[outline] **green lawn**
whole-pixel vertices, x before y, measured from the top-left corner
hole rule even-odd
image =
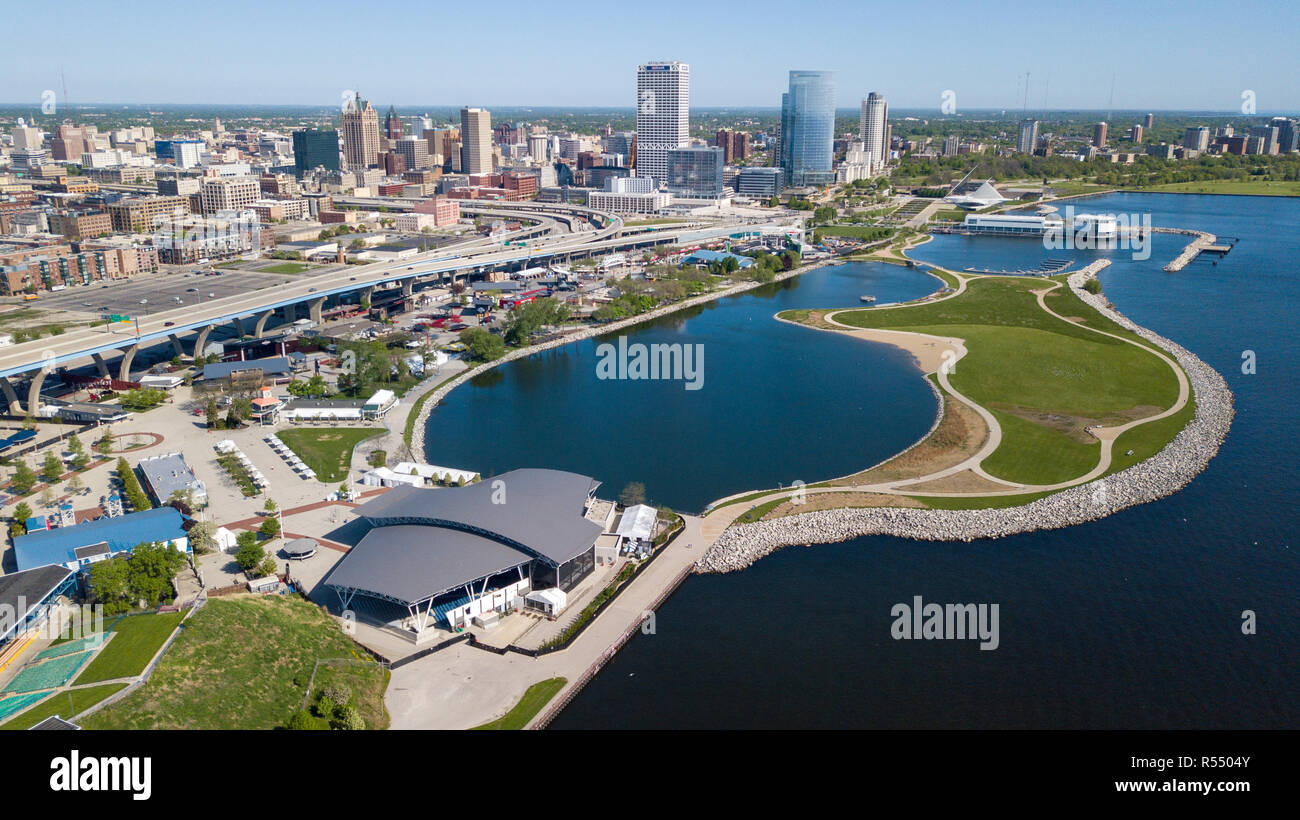
[[[86,729],[271,729],[283,726],[302,703],[318,660],[335,659],[370,660],[367,654],[343,633],[339,625],[318,607],[293,596],[213,598],[188,620],[184,629],[160,661],[149,681],[126,697],[86,719]],[[359,704],[382,705],[382,694],[387,685],[388,671],[378,664],[355,664],[364,671],[347,679]],[[386,714],[380,720],[367,720],[367,725],[387,726]]]
[[[142,674],[147,665],[182,619],[183,612],[137,615],[121,619],[113,628],[112,637],[76,680],[74,685],[81,685],[119,678],[132,677]]]
[[[899,329],[965,338],[968,355],[957,364],[949,379],[955,388],[991,410],[1004,430],[1002,444],[982,465],[992,476],[1023,483],[1054,483],[1075,478],[1095,466],[1101,445],[1069,427],[1092,423],[1119,424],[1132,418],[1124,414],[1140,407],[1167,409],[1178,398],[1177,378],[1168,366],[1150,352],[1053,317],[1038,307],[1032,291],[1046,287],[1041,279],[987,278],[972,281],[962,297],[900,309],[851,311],[838,314],[836,320],[850,325]],[[1130,337],[1076,297],[1066,296],[1048,303],[1064,315],[1081,317],[1089,324]],[[1142,434],[1156,450],[1173,436],[1166,427]]]
[[[522,730],[562,688],[567,682],[566,678],[558,677],[542,681],[529,687],[516,705],[505,715],[498,719],[474,728],[478,730]]]
[[[358,443],[382,433],[383,428],[367,427],[363,428],[299,428],[284,430],[278,433],[280,439],[300,457],[315,472],[319,481],[329,483],[345,479],[350,469],[353,450]]]
[[[26,730],[48,717],[57,716],[67,720],[82,712],[126,687],[127,683],[115,683],[76,689],[66,690],[58,693],[18,716],[0,725],[0,730]]]
[[[308,264],[293,262],[287,262],[258,269],[258,272],[285,274],[295,274],[304,272],[310,268]]]
[[[1273,196],[1300,196],[1300,181],[1281,181],[1267,180],[1249,181],[1233,179],[1229,180],[1207,180],[1140,187],[1133,189],[1144,192],[1223,194]]]
[[[862,225],[829,225],[816,228],[816,232],[829,236],[835,236],[857,238],[872,241],[884,239],[894,234],[894,228]]]

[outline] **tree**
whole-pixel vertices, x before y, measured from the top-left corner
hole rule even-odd
[[[148,605],[153,606],[170,599],[172,595],[172,580],[185,564],[184,554],[168,543],[152,542],[137,545],[132,551],[130,560],[126,562],[130,589],[134,600],[143,599]]]
[[[57,499],[54,489],[49,485],[45,485],[41,490],[39,495],[40,503],[45,507],[49,507],[53,505]]]
[[[460,332],[459,339],[466,345],[471,361],[484,362],[496,360],[505,354],[505,341],[499,336],[479,328],[470,327]]]
[[[88,570],[88,590],[90,599],[103,605],[105,614],[110,615],[118,614],[130,608],[130,588],[127,562],[118,558],[92,563]]]
[[[67,488],[74,493],[80,493],[84,490],[86,485],[84,481],[79,473],[74,473],[67,484]]]
[[[33,470],[27,463],[25,459],[20,459],[15,466],[15,470],[12,479],[12,489],[20,495],[25,495],[30,492],[37,480],[37,476]]]
[[[187,534],[190,546],[195,555],[203,555],[213,552],[216,547],[215,533],[216,523],[209,521],[201,521],[193,524]]]
[[[114,444],[114,436],[110,428],[104,428],[104,432],[98,441],[96,442],[95,447],[99,452],[106,454],[112,452]]]
[[[620,494],[620,503],[625,507],[629,507],[635,505],[644,503],[646,498],[644,484],[640,482],[630,482],[623,490]]]
[[[220,418],[218,406],[214,398],[209,398],[205,410],[206,421],[209,429],[218,429],[220,425]]]
[[[45,454],[42,466],[42,475],[45,480],[49,482],[57,481],[63,474],[65,465],[61,459],[53,451],[49,451]]]
[[[237,537],[238,548],[234,556],[236,563],[244,572],[249,573],[256,569],[267,557],[264,549],[257,541],[257,533],[252,531],[243,531]]]
[[[274,513],[278,508],[278,504],[272,497],[268,496],[263,506],[263,510],[267,513]]]
[[[260,534],[268,538],[273,538],[278,536],[281,531],[281,526],[278,518],[274,517],[266,517],[263,521],[259,529]]]
[[[275,575],[278,568],[278,564],[274,556],[270,555],[266,555],[264,559],[257,565],[256,571],[257,577],[263,577]]]
[[[78,435],[74,434],[68,439],[67,443],[69,451],[75,454],[85,454],[85,447]]]

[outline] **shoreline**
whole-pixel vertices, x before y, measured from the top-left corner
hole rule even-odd
[[[968,541],[1066,527],[1097,520],[1130,507],[1162,499],[1182,489],[1206,468],[1225,439],[1234,414],[1233,395],[1221,375],[1181,345],[1140,326],[1110,307],[1104,295],[1089,294],[1082,285],[1092,275],[1080,270],[1066,279],[1070,289],[1098,312],[1164,350],[1181,365],[1192,386],[1196,409],[1194,417],[1164,448],[1146,460],[1124,470],[1017,507],[970,510],[920,510],[908,508],[856,508],[816,511],[773,520],[730,526],[714,541],[696,567],[699,573],[741,570],[782,547],[836,542],[869,535],[884,535],[921,540]]]
[[[433,390],[424,401],[414,423],[410,448],[413,456],[428,461],[429,456],[425,449],[424,433],[430,414],[452,390],[474,377],[500,365],[572,343],[604,335],[666,316],[683,309],[710,302],[727,296],[738,295],[763,286],[778,283],[814,270],[846,260],[833,258],[803,265],[775,276],[771,282],[742,282],[730,287],[692,297],[598,327],[588,327],[542,344],[513,350],[498,359],[471,367],[451,380]],[[414,402],[426,394],[420,391],[404,396]]]

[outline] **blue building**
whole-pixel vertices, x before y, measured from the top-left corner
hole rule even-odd
[[[682,259],[682,264],[706,267],[713,262],[722,262],[729,258],[735,259],[740,268],[744,269],[752,266],[756,263],[753,258],[728,252],[720,252],[708,250],[697,250]]]
[[[173,507],[167,506],[115,517],[106,517],[80,524],[32,532],[14,539],[14,552],[19,571],[60,564],[70,570],[78,570],[94,562],[131,551],[140,544],[154,542],[172,543],[178,549],[188,552],[187,520]]]
[[[667,175],[666,184],[669,191],[675,195],[694,198],[716,199],[723,195],[724,152],[722,148],[715,146],[694,146],[669,149],[667,153]]]
[[[340,158],[338,132],[332,129],[312,129],[295,130],[292,134],[295,175],[300,178],[313,169],[319,167],[332,171],[340,171]]]
[[[795,187],[834,184],[835,176],[832,163],[835,114],[835,84],[833,71],[806,71],[796,70],[789,73],[789,91],[782,95],[780,163],[785,172],[785,184]]]

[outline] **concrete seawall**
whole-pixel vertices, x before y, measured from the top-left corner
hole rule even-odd
[[[1071,290],[1103,315],[1163,349],[1182,366],[1192,387],[1196,409],[1194,418],[1164,449],[1145,461],[1107,477],[1065,490],[1019,507],[979,510],[935,510],[896,508],[870,508],[825,510],[730,527],[714,542],[696,567],[698,572],[724,572],[744,569],[765,555],[786,546],[836,542],[867,535],[887,535],[913,539],[967,541],[1070,526],[1095,520],[1135,505],[1154,501],[1177,492],[1204,470],[1225,439],[1234,413],[1232,393],[1220,374],[1182,346],[1136,324],[1108,306],[1106,298],[1083,290],[1084,282],[1095,275],[1090,266],[1067,277]]]

